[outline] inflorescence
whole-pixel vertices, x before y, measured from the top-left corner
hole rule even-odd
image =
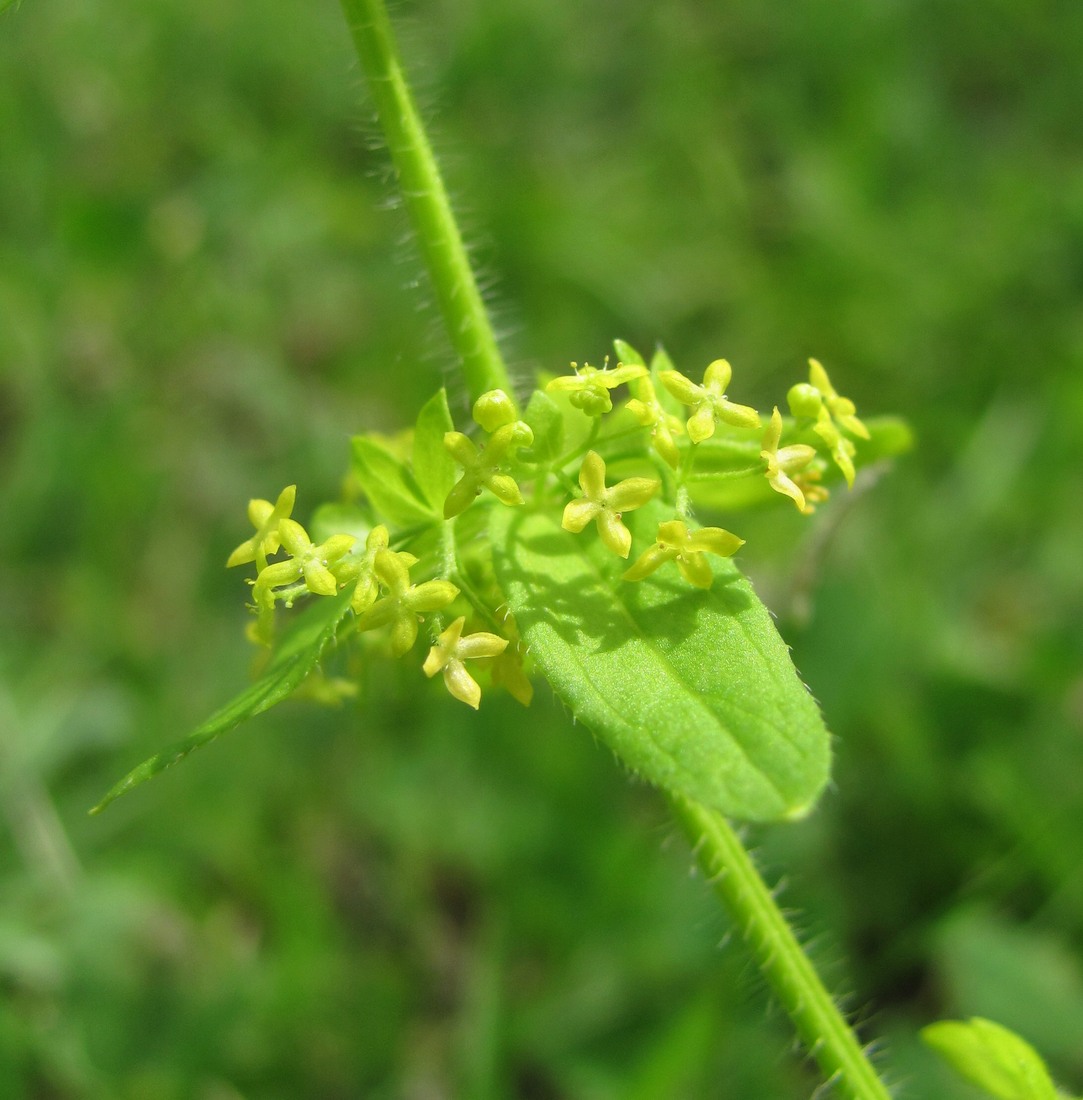
[[[393,657],[410,653],[424,624],[431,646],[422,668],[429,678],[440,672],[451,695],[477,709],[482,689],[464,662],[488,669],[488,679],[527,706],[533,694],[514,620],[500,603],[489,559],[473,539],[466,554],[455,545],[455,520],[475,505],[562,507],[562,529],[577,536],[593,526],[606,550],[627,560],[634,538],[622,517],[658,497],[672,505],[672,517],[658,524],[656,537],[622,574],[624,581],[637,583],[672,562],[685,582],[704,590],[714,578],[707,555],[731,557],[744,541],[724,528],[693,525],[689,488],[698,457],[711,440],[731,442],[724,470],[717,455],[694,480],[755,478],[808,515],[830,495],[822,480],[833,464],[852,487],[857,440],[870,438],[851,401],[837,393],[821,363],[810,359],[809,381],[792,386],[788,394],[789,422],[775,406],[765,423],[755,408],[733,402],[727,394],[733,370],[724,358],[708,364],[701,384],[670,368],[662,353],[651,370],[641,361],[601,367],[572,364],[574,373],[554,378],[532,398],[524,420],[511,396],[498,389],[482,395],[472,408],[482,439],[453,430],[443,432],[442,445],[456,469],[438,515],[393,537],[390,524],[371,512],[364,534],[332,533],[318,545],[292,516],[297,488],[288,486],[275,501],[251,500],[247,512],[256,532],[230,555],[226,566],[254,564],[251,640],[269,648],[275,639],[275,610],[308,596],[334,596],[351,588],[352,632],[381,638]],[[614,410],[613,391],[626,384],[632,396]],[[608,484],[607,462],[632,472]],[[578,435],[580,441],[561,448],[552,444],[554,422],[557,440]],[[548,428],[549,448],[537,445],[535,428]],[[496,628],[465,632],[468,623]]]

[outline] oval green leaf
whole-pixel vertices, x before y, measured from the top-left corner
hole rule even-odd
[[[497,576],[532,658],[574,715],[605,741],[628,768],[659,787],[691,798],[734,818],[759,821],[797,818],[810,809],[829,778],[829,737],[818,708],[798,676],[772,618],[732,561],[711,558],[716,580],[708,591],[693,588],[668,564],[644,582],[631,583],[620,580],[627,564],[603,548],[592,527],[576,536],[561,529],[558,515],[494,508],[492,518],[493,555]],[[653,541],[657,523],[673,517],[663,505],[650,505],[627,517],[638,551]]]
[[[967,1021],[940,1021],[921,1030],[921,1038],[963,1077],[997,1100],[1057,1100],[1057,1090],[1040,1056],[1027,1042],[1006,1028],[987,1019],[975,1017]]]

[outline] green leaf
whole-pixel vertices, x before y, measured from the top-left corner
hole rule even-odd
[[[619,362],[628,365],[646,365],[645,361],[641,354],[628,343],[620,339],[615,339],[613,346]]]
[[[925,1027],[921,1032],[922,1040],[943,1057],[956,1072],[998,1100],[1057,1100],[1057,1091],[1041,1058],[1027,1042],[1006,1028],[986,1019],[975,1017],[967,1022],[943,1021]]]
[[[337,534],[346,534],[354,536],[358,541],[354,549],[355,553],[364,547],[365,540],[374,525],[370,516],[356,504],[333,502],[328,502],[318,506],[311,517],[308,526],[312,541],[318,544]]]
[[[914,442],[913,430],[903,418],[889,416],[863,418],[870,435],[869,441],[858,438],[853,439],[856,449],[855,462],[858,466],[867,465],[884,458],[894,457],[905,453],[912,449]]]
[[[444,502],[456,478],[456,467],[443,442],[446,433],[455,429],[448,405],[446,392],[443,388],[422,407],[417,419],[413,441],[412,462],[414,475],[419,489],[437,515],[442,515]]]
[[[400,526],[410,526],[434,520],[434,512],[423,499],[411,474],[392,452],[371,436],[355,436],[352,441],[354,468],[364,493],[374,506],[380,521]]]
[[[117,798],[185,758],[188,754],[234,728],[245,720],[267,710],[289,696],[315,668],[324,650],[334,638],[340,623],[349,610],[352,592],[346,591],[335,597],[323,599],[304,611],[284,636],[262,676],[187,736],[139,765],[118,782],[89,813],[97,814]]]
[[[534,461],[544,464],[561,457],[564,440],[564,416],[554,401],[547,394],[537,389],[532,395],[524,415],[525,421],[533,431],[534,441],[531,451]]]
[[[829,738],[817,706],[798,677],[768,612],[731,560],[711,558],[716,580],[708,592],[691,587],[668,564],[644,582],[622,582],[621,574],[628,564],[604,549],[592,527],[576,536],[561,529],[559,516],[494,508],[492,516],[493,566],[532,657],[575,716],[606,741],[625,765],[654,784],[706,804],[731,817],[761,821],[798,817],[809,810],[827,781],[830,761]],[[666,506],[653,504],[626,517],[640,550],[653,540],[658,522],[673,518]]]

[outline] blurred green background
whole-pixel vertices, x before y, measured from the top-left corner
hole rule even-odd
[[[531,712],[494,697],[476,717],[407,667],[373,669],[356,702],[334,713],[290,702],[91,820],[85,811],[122,772],[202,719],[246,681],[244,586],[221,565],[247,531],[245,501],[300,483],[299,517],[337,493],[352,431],[399,428],[442,381],[463,397],[393,196],[339,10],[243,0],[27,0],[0,21],[0,1092],[14,1098],[741,1098],[805,1097],[816,1084],[651,791],[631,784],[541,686]],[[915,1029],[937,1017],[984,1014],[1022,1031],[1070,1088],[1083,1089],[1083,445],[1083,4],[837,0],[552,4],[531,0],[400,5],[403,40],[518,376],[603,356],[615,335],[648,349],[659,338],[691,373],[721,354],[736,364],[735,398],[770,407],[816,354],[863,412],[908,416],[919,446],[869,493],[824,509],[810,526],[749,517],[744,563],[772,608],[837,738],[836,783],[809,822],[749,835],[832,983],[883,1044],[883,1062],[903,1098],[969,1097],[916,1045]]]

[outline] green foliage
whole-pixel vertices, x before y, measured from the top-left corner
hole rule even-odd
[[[475,716],[402,662],[375,661],[361,677],[362,720],[352,703],[330,715],[297,701],[272,710],[250,734],[222,740],[146,799],[86,820],[85,810],[120,772],[230,697],[245,677],[240,584],[221,564],[241,536],[243,503],[304,477],[302,507],[336,496],[349,435],[401,429],[448,376],[443,340],[401,262],[402,216],[385,208],[384,156],[359,134],[348,42],[335,9],[119,0],[109,5],[24,4],[0,26],[4,92],[0,97],[0,490],[5,596],[0,618],[0,681],[16,705],[2,729],[0,1078],[11,1097],[396,1096],[419,1088],[462,1096],[629,1096],[808,1097],[817,1085],[801,1061],[779,1057],[790,1039],[717,915],[646,788],[632,786],[540,690],[529,712],[495,693]],[[658,333],[691,365],[721,353],[746,366],[741,398],[764,409],[807,353],[821,354],[863,408],[906,410],[920,447],[856,509],[828,506],[810,527],[794,510],[742,511],[743,559],[837,736],[832,789],[809,822],[748,831],[851,1003],[871,1008],[899,1098],[954,1097],[965,1091],[912,1038],[930,1016],[991,1016],[1024,1032],[1073,1094],[1083,1090],[1079,1009],[1055,982],[1083,935],[1079,590],[1081,381],[1078,160],[1080,4],[943,6],[815,2],[785,9],[739,0],[726,6],[447,5],[411,23],[411,54],[437,112],[451,182],[473,214],[513,362],[551,365],[601,352],[600,335],[619,332],[647,351]],[[50,891],[50,858],[23,841],[15,789],[43,792],[83,869],[73,894]],[[974,928],[940,929],[976,904],[996,915],[1004,950],[978,955]],[[372,524],[351,504],[312,540]]]
[[[412,468],[417,483],[424,497],[436,514],[440,514],[445,500],[455,481],[455,468],[451,458],[444,446],[444,436],[454,428],[445,390],[441,390],[424,405],[418,415],[414,431],[412,451]],[[362,488],[367,483],[362,480]]]
[[[989,1020],[974,1018],[967,1022],[943,1021],[928,1026],[921,1031],[924,1041],[941,1055],[958,1073],[997,1100],[1057,1100],[1058,1093],[1042,1060],[1030,1045],[1011,1031]]]
[[[498,578],[533,659],[576,718],[598,733],[626,766],[663,789],[701,801],[732,817],[757,820],[803,817],[829,777],[829,738],[814,702],[797,676],[769,614],[732,562],[724,561],[708,593],[659,574],[636,585],[621,584],[619,563],[598,544],[587,544],[562,529],[553,517],[542,513],[501,511],[493,513],[494,559]],[[637,513],[638,527],[651,529],[667,516],[664,506],[653,505]]]
[[[313,671],[327,648],[334,640],[340,624],[350,609],[350,600],[345,593],[308,609],[290,627],[267,664],[266,670],[249,686],[187,736],[144,762],[119,781],[90,812],[98,813],[116,798],[177,763],[194,750],[205,745],[249,719],[267,710],[292,695]]]
[[[769,614],[729,558],[744,541],[721,527],[690,527],[686,493],[705,442],[712,444],[705,484],[743,479],[766,484],[776,503],[793,502],[806,515],[829,495],[819,482],[827,461],[810,442],[777,449],[784,425],[776,407],[758,454],[746,435],[761,416],[725,396],[733,371],[723,360],[709,365],[701,388],[656,355],[651,370],[693,410],[686,425],[662,407],[638,352],[617,340],[632,362],[599,369],[587,365],[552,379],[526,405],[539,436],[500,389],[479,395],[473,417],[488,437],[480,446],[455,429],[443,389],[421,408],[412,435],[393,447],[369,435],[353,438],[353,484],[377,524],[362,532],[353,516],[317,544],[291,515],[296,495],[291,485],[277,502],[251,501],[248,516],[257,533],[231,554],[229,565],[255,563],[253,639],[274,649],[268,673],[255,686],[172,749],[157,754],[113,788],[96,810],[243,720],[286,698],[316,667],[328,643],[341,633],[372,658],[382,650],[400,658],[413,648],[424,620],[432,647],[423,667],[429,678],[440,672],[451,695],[477,709],[483,696],[468,659],[526,706],[534,695],[524,663],[548,679],[577,719],[601,736],[630,770],[672,794],[697,800],[731,817],[760,822],[807,815],[829,778],[829,739],[817,707],[800,680]],[[277,608],[316,595],[337,600],[328,624],[275,641]],[[855,448],[835,429],[819,443],[852,480]],[[880,457],[882,450],[847,402],[848,430],[867,440],[866,456]],[[642,473],[609,483],[604,455]],[[490,536],[488,549],[457,537],[460,522],[471,533]],[[613,394],[633,383],[639,396],[615,410]],[[841,401],[817,363],[819,387],[805,388]],[[505,632],[464,631],[467,616]],[[745,456],[738,465],[719,465],[725,446]],[[640,547],[631,569],[621,566],[637,540]],[[583,440],[577,448],[560,453],[565,438]],[[577,468],[580,492],[566,499]],[[322,524],[343,513],[322,507]],[[715,576],[706,554],[725,563]],[[548,394],[568,399],[562,410]]]
[[[420,523],[432,523],[433,514],[423,499],[421,491],[409,469],[382,443],[373,437],[359,436],[353,439],[354,472],[361,490],[383,517],[395,524],[408,527]],[[420,453],[427,462],[430,454],[423,442]],[[432,468],[426,465],[423,473],[431,476]]]

